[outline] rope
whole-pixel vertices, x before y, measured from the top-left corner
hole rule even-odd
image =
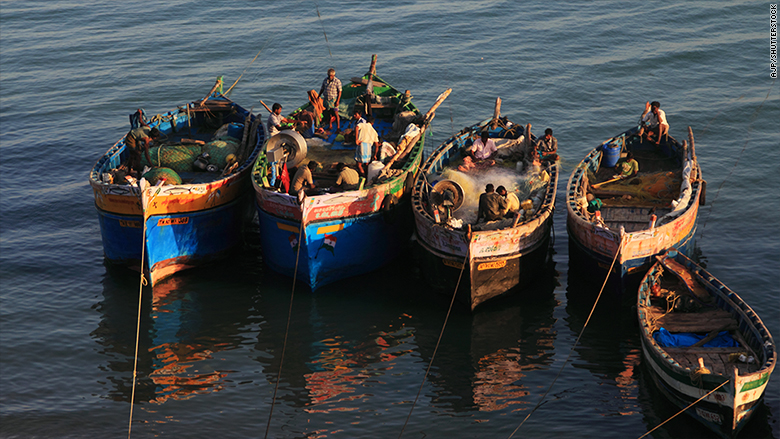
[[[425,382],[431,368],[445,330],[449,317],[451,313],[456,296],[462,277],[462,275],[468,262],[469,257],[468,252],[464,259],[455,289],[454,289],[448,311],[443,324],[434,350],[428,365],[419,389],[416,395],[409,413],[399,434],[399,439],[401,438],[408,423],[421,393]]]
[[[333,57],[326,32],[325,29],[324,25],[322,21],[318,6],[315,2],[315,6],[317,13],[318,19],[322,27],[327,47],[328,47],[328,51],[332,61],[333,61]]]
[[[726,384],[730,382],[728,380],[718,386],[714,389],[706,394],[683,409],[654,428],[638,438],[641,439],[647,436],[657,429],[659,428],[674,418],[687,410]]]
[[[223,94],[226,97],[243,76],[244,74],[255,61],[259,56],[261,52],[265,49],[272,39],[270,37],[266,42],[261,48],[256,55],[236,80]]]
[[[572,347],[568,355],[560,369],[550,385],[534,408],[531,411],[512,433],[509,435],[509,439],[511,439],[515,434],[537,409],[538,409],[557,380],[565,367],[579,342],[594,312],[608,280],[617,259],[621,252],[623,241],[621,236],[621,241],[618,247],[614,258],[605,278],[604,282],[593,306],[580,333]]]
[[[776,78],[770,86],[770,87],[765,98],[751,116],[751,121],[748,128],[747,138],[732,168],[729,173],[719,186],[714,199],[710,205],[710,210],[707,217],[702,227],[702,232],[700,236],[700,240],[704,238],[704,232],[707,223],[714,209],[715,202],[717,201],[719,194],[726,181],[730,178],[737,166],[749,142],[751,133],[753,129],[753,123],[766,101],[767,101],[776,82]]]
[[[300,252],[302,245],[301,239],[304,226],[303,216],[302,214],[298,240],[298,248],[296,254],[296,258],[295,269],[293,277],[291,296],[283,344],[283,348],[280,358],[279,372],[278,372],[273,394],[271,407],[264,438],[267,438],[270,429],[271,421],[281,376],[288,337],[292,312],[295,287],[297,276]]]
[[[128,428],[128,439],[130,438],[131,434],[132,423],[134,404],[134,399],[137,376],[137,365],[140,334],[140,330],[142,303],[142,297],[143,287],[148,285],[144,272],[145,250],[146,226],[146,208],[143,202],[144,190],[141,189],[140,180],[138,180],[138,187],[140,191],[141,204],[142,208],[142,220],[143,224],[142,231],[142,237],[141,268],[140,272],[141,278],[139,286],[138,308],[137,315],[137,326],[135,346],[133,374],[130,409]],[[158,189],[148,201],[152,201],[159,193],[159,187],[162,181],[157,185]]]

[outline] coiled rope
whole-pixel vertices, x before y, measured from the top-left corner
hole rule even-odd
[[[469,259],[469,253],[467,252],[462,265],[458,280],[454,289],[449,307],[436,344],[422,381],[414,400],[412,406],[399,434],[398,438],[401,438],[408,423],[421,393],[425,382],[431,368],[445,330],[459,287],[462,277],[464,271]]]
[[[623,243],[623,238],[622,238],[618,247],[614,258],[605,278],[604,282],[594,304],[582,329],[560,369],[550,385],[534,408],[529,413],[518,426],[507,438],[511,439],[515,434],[530,417],[540,406],[559,377],[574,351],[588,325],[606,285],[615,263],[621,252]]]
[[[298,246],[296,257],[295,269],[293,277],[292,288],[286,327],[284,337],[283,346],[280,358],[279,372],[278,372],[273,394],[271,406],[269,414],[264,438],[267,438],[270,428],[272,416],[274,410],[276,398],[281,377],[286,349],[292,313],[294,297],[295,286],[297,278],[299,259],[302,244],[301,239],[304,226],[304,216],[302,212],[301,222],[299,227]]]
[[[730,382],[727,380],[697,400],[692,403],[669,418],[654,428],[638,438],[639,439],[644,438],[677,416],[681,414],[719,389]]]

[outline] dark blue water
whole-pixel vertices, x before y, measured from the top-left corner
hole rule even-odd
[[[647,100],[660,100],[677,139],[691,126],[708,189],[697,232],[698,249],[709,270],[749,302],[777,337],[780,333],[779,240],[780,88],[769,75],[769,3],[748,2],[444,2],[190,2],[25,2],[8,0],[0,10],[0,437],[120,437],[128,435],[139,277],[105,266],[88,171],[100,155],[128,129],[127,115],[140,107],[153,114],[204,96],[219,74],[229,86],[243,73],[230,98],[260,111],[260,100],[293,109],[333,66],[343,81],[366,72],[372,53],[379,54],[378,75],[401,89],[410,89],[419,108],[427,109],[445,88],[454,88],[433,123],[429,149],[463,127],[492,115],[494,99],[501,96],[503,114],[538,131],[553,127],[563,157],[560,192],[574,164],[595,145],[635,123]],[[632,310],[601,303],[567,364],[561,369],[588,315],[600,281],[570,271],[564,209],[561,196],[556,214],[553,267],[530,292],[487,306],[474,315],[458,307],[450,318],[428,378],[409,417],[444,322],[449,299],[429,295],[411,251],[389,268],[310,293],[296,290],[277,398],[273,400],[290,306],[291,281],[263,268],[256,237],[250,230],[240,254],[227,262],[176,277],[144,297],[132,437],[264,437],[272,405],[269,437],[398,437],[409,415],[403,437],[508,437],[535,406],[560,370],[561,374],[545,401],[514,437],[638,437],[677,412],[657,394],[644,367]],[[780,437],[780,381],[775,376],[760,409],[741,437]],[[682,416],[653,432],[655,438],[710,437],[708,431]]]

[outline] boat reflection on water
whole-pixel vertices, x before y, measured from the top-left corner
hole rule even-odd
[[[586,273],[570,267],[568,271],[567,289],[566,322],[573,334],[583,334],[575,350],[577,357],[572,362],[573,367],[587,370],[598,379],[599,391],[611,396],[611,399],[604,399],[604,403],[593,407],[603,416],[622,416],[638,414],[640,409],[637,404],[638,378],[642,355],[635,314],[627,305],[611,300],[601,300],[609,298],[608,284],[584,332],[583,328],[604,281],[603,277],[599,280],[593,279],[592,273]]]
[[[451,315],[428,378],[434,388],[433,405],[459,412],[475,411],[488,412],[507,410],[512,411],[536,402],[530,399],[535,385],[524,383],[524,379],[530,371],[548,369],[553,362],[555,335],[553,310],[560,304],[555,298],[553,292],[557,284],[553,262],[549,261],[546,269],[535,283],[517,294],[486,303],[472,315],[465,311],[455,312]],[[416,333],[416,341],[425,363],[429,362],[435,348],[443,320],[441,316],[421,324]]]
[[[252,294],[235,293],[227,300],[214,292],[215,280],[204,276],[183,275],[169,278],[156,285],[153,291],[145,287],[142,306],[135,401],[162,404],[169,400],[185,400],[197,395],[217,392],[227,386],[229,372],[220,368],[221,361],[218,353],[238,348],[244,337],[238,330],[250,324],[249,311],[252,307]],[[101,314],[100,324],[90,335],[104,348],[100,353],[110,358],[105,367],[114,374],[108,378],[114,387],[106,392],[109,399],[130,402],[135,343],[138,289],[132,285],[138,281],[137,275],[116,272],[111,268],[103,280],[103,299],[93,307]]]

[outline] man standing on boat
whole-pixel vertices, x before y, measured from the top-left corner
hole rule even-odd
[[[669,129],[670,127],[667,121],[664,111],[660,109],[660,104],[657,100],[651,103],[647,103],[644,111],[641,117],[641,126],[638,134],[641,138],[644,133],[644,138],[649,142],[651,135],[655,135],[655,144],[659,144],[662,136],[668,135]]]
[[[355,129],[356,148],[355,157],[360,175],[366,175],[367,171],[363,165],[367,165],[372,161],[376,159],[376,152],[380,144],[378,134],[373,126],[374,118],[372,115],[368,115],[365,123],[358,124]]]
[[[125,164],[130,172],[136,174],[140,178],[143,168],[141,164],[142,152],[150,166],[152,163],[149,153],[149,147],[152,142],[159,137],[159,130],[156,128],[151,128],[147,125],[144,126],[140,126],[129,131],[125,138],[125,143],[128,153],[127,159]]]
[[[535,146],[539,156],[540,160],[554,160],[554,157],[557,152],[557,139],[553,135],[553,130],[550,128],[546,128],[544,136],[537,140],[537,142]]]
[[[319,94],[323,101],[323,104],[326,111],[330,110],[335,117],[337,126],[336,130],[340,131],[339,105],[342,92],[342,83],[335,75],[335,69],[331,68],[327,72],[327,76],[323,81]],[[329,130],[332,130],[332,120],[328,119]]]

